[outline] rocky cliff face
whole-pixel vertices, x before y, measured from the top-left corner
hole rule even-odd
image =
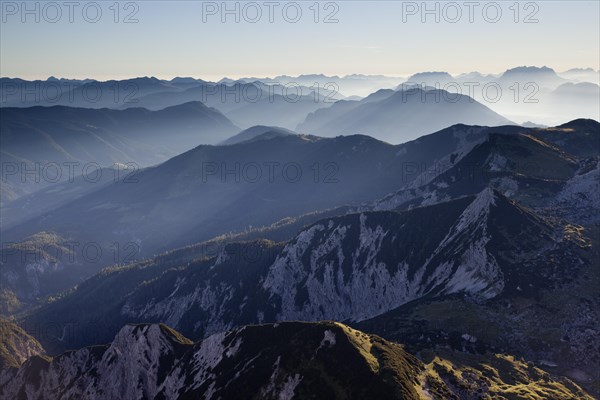
[[[6,319],[0,318],[0,368],[14,367],[18,367],[27,359],[35,355],[39,355],[45,353],[39,342],[14,323]]]
[[[476,368],[477,359],[470,359],[471,365],[456,366],[447,358],[453,354],[435,357],[428,366],[405,351],[402,346],[364,333],[335,322],[313,323],[288,322],[280,324],[251,326],[213,335],[195,344],[165,325],[129,325],[122,328],[110,345],[91,347],[69,352],[54,358],[32,357],[21,367],[2,370],[0,374],[0,397],[33,400],[52,400],[61,398],[110,399],[229,399],[252,398],[286,400],[307,398],[324,399],[376,398],[381,399],[478,399],[483,394],[496,395],[500,398],[541,398],[547,394],[556,399],[589,398],[579,387],[566,380],[557,380],[539,370],[505,356],[494,356],[484,377]]]
[[[262,241],[228,245],[218,257],[167,270],[153,278],[121,278],[118,283],[123,296],[115,297],[105,290],[96,290],[107,285],[102,276],[81,288],[82,301],[76,301],[78,291],[47,307],[27,321],[38,324],[47,321],[66,325],[75,317],[83,328],[93,323],[93,338],[78,332],[66,337],[45,339],[70,347],[106,342],[127,322],[163,322],[196,339],[247,324],[293,320],[316,321],[326,319],[357,321],[369,319],[417,299],[461,293],[477,301],[484,301],[525,288],[532,290],[551,286],[556,260],[575,265],[585,262],[578,252],[569,250],[575,244],[545,220],[489,188],[476,195],[453,201],[403,212],[367,212],[326,219],[307,227],[286,245]],[[97,293],[93,301],[83,293]]]

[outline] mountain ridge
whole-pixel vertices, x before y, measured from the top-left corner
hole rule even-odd
[[[461,94],[452,94],[443,90],[422,90],[418,88],[405,89],[386,96],[380,99],[372,101],[368,98],[353,102],[336,103],[331,107],[319,110],[307,116],[304,122],[297,126],[298,131],[324,136],[353,133],[363,133],[391,143],[398,143],[417,138],[422,135],[439,130],[458,123],[473,125],[508,125],[510,121],[469,97]]]
[[[200,342],[194,343],[165,325],[128,325],[122,328],[110,344],[68,352],[53,359],[33,357],[19,368],[0,371],[0,395],[25,396],[29,399],[47,399],[60,397],[101,396],[126,400],[141,398],[155,399],[214,398],[239,398],[240,393],[257,394],[266,399],[316,398],[325,399],[353,396],[383,399],[422,399],[424,395],[431,399],[440,400],[459,395],[466,400],[475,399],[483,389],[499,395],[511,393],[512,385],[521,387],[522,398],[533,393],[548,394],[559,400],[580,396],[592,399],[576,385],[565,379],[559,380],[535,368],[527,368],[512,357],[493,356],[491,366],[516,377],[509,380],[502,376],[481,376],[476,389],[470,379],[457,377],[448,382],[447,365],[452,365],[454,356],[448,353],[436,357],[427,365],[404,350],[402,346],[356,330],[336,322],[302,323],[297,321],[279,324],[248,326],[236,330],[213,335]],[[460,369],[473,374],[476,370],[460,365]]]

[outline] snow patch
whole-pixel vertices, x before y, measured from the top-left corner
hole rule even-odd
[[[298,385],[302,379],[302,378],[298,373],[293,376],[289,376],[285,382],[283,387],[281,391],[278,396],[278,400],[289,400],[293,399],[295,390]]]
[[[333,347],[336,343],[336,336],[334,332],[330,330],[327,330],[324,332],[324,336],[316,352],[317,352],[322,348],[325,346],[329,347]]]

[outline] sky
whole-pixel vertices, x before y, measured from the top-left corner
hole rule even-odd
[[[165,79],[181,76],[210,79],[309,74],[343,75],[356,73],[407,76],[419,71],[446,71],[452,74],[474,71],[497,73],[521,65],[548,66],[560,71],[578,67],[600,68],[600,1],[488,1],[426,2],[386,1],[289,2],[283,1],[231,2],[182,1],[90,2],[86,1],[26,2],[1,0],[0,75],[30,79],[44,79],[50,76],[70,78],[121,79],[139,76],[154,76]]]

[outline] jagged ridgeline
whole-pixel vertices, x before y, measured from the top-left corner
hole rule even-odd
[[[196,218],[165,219],[155,237],[144,242],[168,248],[202,239],[210,239],[145,260],[95,271],[70,266],[51,276],[61,277],[76,269],[81,279],[77,285],[18,316],[19,323],[39,340],[49,354],[31,358],[17,370],[25,355],[6,361],[1,383],[6,393],[41,398],[48,388],[50,397],[78,398],[84,387],[92,396],[114,398],[311,398],[312,393],[328,398],[589,399],[574,381],[595,395],[600,361],[596,327],[600,309],[597,241],[598,203],[593,196],[598,191],[598,122],[578,120],[552,129],[528,129],[512,126],[493,128],[458,125],[404,145],[394,146],[363,136],[323,139],[263,125],[243,132],[225,146],[201,146],[141,174],[143,191],[109,185],[60,205],[35,223],[18,223],[8,231],[12,235],[32,235],[8,250],[35,248],[45,243],[61,249],[63,236],[37,230],[58,220],[63,234],[96,230],[96,220],[108,238],[126,219],[110,222],[103,205],[120,199],[121,216],[136,219],[168,204],[174,216],[204,191],[204,185],[189,183],[203,157],[248,157],[247,150],[284,157],[301,149],[310,162],[332,154],[352,173],[343,176],[355,185],[322,187],[330,201],[320,204],[302,184],[289,193],[275,186],[244,186],[241,198],[221,210],[232,227],[242,225],[249,213],[267,223],[275,211],[285,217],[293,204],[294,215],[266,227],[215,237],[210,226],[224,228],[220,221],[208,215],[201,235]],[[11,261],[2,272],[13,279],[8,287],[20,296],[39,282],[28,265]],[[438,166],[398,183],[405,164],[426,160]],[[60,278],[37,284],[38,294],[60,291]],[[178,196],[155,197],[155,182],[162,182]],[[255,195],[265,187],[277,199],[278,209]],[[321,360],[320,354],[343,343],[345,351]],[[156,223],[149,223],[126,224],[143,235]],[[5,291],[8,312],[19,309]],[[390,167],[381,174],[375,159]],[[180,182],[169,177],[188,170]],[[130,204],[144,205],[131,214]],[[236,218],[226,210],[240,210]],[[340,207],[349,197],[354,203]],[[248,213],[250,204],[261,206]],[[317,323],[332,319],[341,323]],[[22,348],[13,343],[5,349]]]
[[[78,181],[59,184],[22,197],[2,208],[3,239],[12,245],[2,248],[1,295],[9,300],[2,308],[5,313],[27,308],[94,275],[102,268],[113,264],[147,257],[235,232],[234,237],[251,230],[244,238],[264,238],[278,241],[289,240],[306,224],[328,216],[346,214],[348,204],[356,210],[399,210],[434,204],[467,195],[475,195],[487,187],[494,187],[506,196],[547,215],[560,216],[573,223],[588,225],[598,220],[595,193],[598,187],[598,122],[589,120],[577,120],[554,128],[532,129],[515,126],[485,127],[457,125],[396,147],[361,135],[328,139],[293,134],[281,128],[258,126],[235,135],[233,145],[197,147],[157,167],[135,172],[136,184],[112,182],[113,170],[102,174],[108,180],[92,184]],[[305,174],[300,182],[286,182],[278,175],[272,184],[264,179],[256,183],[222,181],[218,172],[204,183],[202,165],[224,162],[230,165],[275,161],[282,165],[291,160],[300,161]],[[74,254],[64,248],[74,239],[79,243],[94,243],[100,246],[102,258],[88,263],[79,251]],[[331,181],[324,182],[326,167],[331,160],[339,169]],[[35,263],[22,256],[20,249],[30,249],[39,256]],[[319,182],[315,182],[314,165],[321,166]]]
[[[367,212],[324,219],[305,228],[287,243],[276,243],[264,240],[227,244],[218,256],[200,259],[184,265],[160,258],[152,262],[107,270],[82,284],[62,298],[43,307],[26,318],[27,325],[33,327],[52,323],[64,326],[67,334],[56,337],[45,337],[45,345],[57,349],[72,348],[110,340],[122,325],[130,321],[145,322],[163,321],[194,339],[245,324],[298,319],[312,321],[326,319],[361,321],[381,314],[419,298],[462,293],[482,301],[527,289],[528,296],[551,287],[566,275],[576,276],[577,267],[566,271],[557,270],[556,257],[569,265],[589,265],[588,256],[575,239],[567,236],[556,236],[554,226],[490,188],[475,196],[468,196],[452,201],[402,212],[390,211]]]
[[[399,400],[440,399],[520,398],[537,399],[592,399],[584,391],[567,379],[556,379],[541,370],[509,356],[496,355],[488,365],[475,356],[459,356],[449,352],[424,363],[404,350],[401,345],[353,329],[337,322],[310,323],[286,322],[287,323],[250,326],[214,335],[195,343],[165,325],[128,325],[121,329],[110,344],[70,351],[55,358],[33,356],[19,368],[6,369],[0,372],[0,397],[5,398],[52,399],[64,398],[113,399],[196,399],[201,398],[240,399],[395,399]]]

